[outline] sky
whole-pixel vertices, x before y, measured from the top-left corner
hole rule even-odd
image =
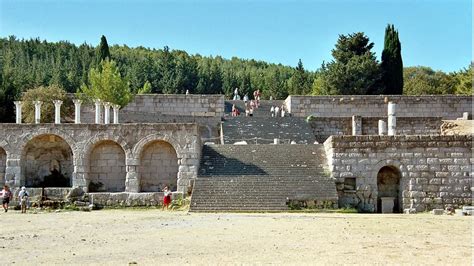
[[[109,45],[125,44],[131,47],[142,46],[152,48],[162,48],[166,45],[173,49],[184,50],[191,54],[196,54],[253,59],[293,66],[301,59],[306,69],[317,70],[323,62],[332,60],[331,52],[340,34],[363,32],[375,43],[374,51],[379,59],[382,51],[385,28],[388,23],[393,23],[398,30],[402,46],[402,56],[405,66],[421,65],[448,72],[459,70],[467,66],[472,59],[472,17],[473,9],[471,0],[317,0],[313,1],[269,0],[197,0],[191,1],[95,0],[46,0],[40,1],[0,0],[0,37],[14,35],[20,38],[37,38],[49,41],[65,40],[77,44],[88,43],[97,46],[101,35],[106,35]]]

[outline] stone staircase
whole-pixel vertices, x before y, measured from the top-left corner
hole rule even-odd
[[[274,138],[280,139],[281,143],[289,144],[292,140],[299,144],[313,144],[316,140],[312,129],[304,118],[294,117],[250,117],[240,116],[238,117],[226,117],[223,123],[224,144],[231,144],[244,140],[249,144],[270,144],[274,142]]]
[[[281,143],[289,144],[292,140],[299,144],[313,144],[316,140],[312,129],[304,118],[287,116],[285,117],[271,117],[270,108],[273,106],[280,106],[285,102],[280,100],[274,100],[270,101],[261,101],[260,107],[254,111],[254,116],[250,117],[245,117],[245,107],[243,101],[226,101],[224,110],[226,114],[224,118],[223,126],[224,144],[232,144],[236,142],[245,140],[249,144],[269,144],[273,143],[275,138],[281,139]],[[237,117],[233,117],[230,115],[233,103],[241,111],[241,115]]]
[[[328,200],[337,201],[335,182],[327,174],[327,164],[323,145],[203,145],[199,174],[195,181],[190,210],[195,211],[274,211],[289,210],[286,204],[287,200],[314,200],[323,201]]]

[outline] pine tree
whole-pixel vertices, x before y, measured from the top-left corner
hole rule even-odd
[[[297,66],[295,69],[295,72],[292,78],[291,77],[291,82],[290,93],[296,95],[304,95],[310,93],[311,89],[311,87],[308,81],[308,75],[303,66],[301,59],[299,59]]]
[[[357,32],[349,35],[340,35],[335,47],[332,51],[334,60],[326,64],[323,63],[319,74],[316,78],[314,83],[313,90],[313,94],[350,95],[367,95],[380,93],[381,73],[379,65],[374,52],[371,51],[374,45],[365,34],[361,32]]]
[[[109,48],[106,37],[103,35],[102,34],[100,44],[98,48],[97,58],[99,64],[102,60],[106,60],[108,57],[109,61],[111,59],[110,54]]]
[[[399,40],[398,31],[394,29],[394,25],[387,25],[385,32],[384,49],[382,53],[382,60],[381,64],[382,74],[382,80],[384,88],[383,94],[389,95],[394,94],[403,94],[403,64],[401,54],[401,44]]]

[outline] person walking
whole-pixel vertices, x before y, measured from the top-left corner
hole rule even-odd
[[[8,212],[9,203],[12,197],[12,193],[9,188],[8,185],[4,185],[4,187],[2,191],[1,190],[2,198],[2,205],[3,207],[5,212]]]
[[[240,96],[239,95],[239,90],[240,89],[236,88],[235,87],[233,100],[239,100]]]
[[[273,105],[272,105],[270,110],[271,116],[272,117],[274,117],[275,113],[275,109]]]
[[[28,208],[29,202],[28,203],[29,195],[27,191],[26,192],[26,187],[23,186],[18,194],[18,201],[20,205],[21,211],[21,213],[26,213],[26,209]]]

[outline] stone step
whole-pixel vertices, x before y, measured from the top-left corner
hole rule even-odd
[[[316,141],[313,131],[304,118],[294,117],[280,117],[278,118],[270,117],[268,113],[266,116],[256,117],[247,117],[243,116],[237,117],[228,117],[224,120],[223,129],[224,140],[225,144],[232,144],[238,141],[244,140],[251,144],[272,144],[275,138],[280,139],[280,143],[290,143],[292,140],[299,144],[312,144]]]
[[[276,210],[287,210],[286,199],[303,200],[330,200],[337,201],[337,197],[334,180],[328,176],[326,158],[323,145],[296,145],[282,144],[280,145],[204,145],[201,155],[199,174],[195,181],[190,211],[201,211]]]

